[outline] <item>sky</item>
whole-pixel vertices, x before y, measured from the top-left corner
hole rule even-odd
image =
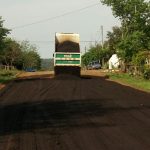
[[[102,39],[101,34],[101,26],[103,26],[104,38],[106,40],[107,31],[111,31],[113,26],[120,26],[120,21],[112,15],[112,12],[110,8],[106,6],[101,4],[99,0],[41,0],[0,0],[0,16],[5,20],[4,27],[12,29],[11,34],[8,36],[13,38],[18,41],[28,40],[32,44],[36,45],[38,52],[42,58],[52,58],[54,51],[54,44],[55,33],[58,32],[76,33],[80,34],[80,44],[82,55],[85,51],[85,46],[88,50],[88,48],[91,44],[95,44],[95,42],[101,42]],[[83,42],[85,41],[96,41],[94,42]]]

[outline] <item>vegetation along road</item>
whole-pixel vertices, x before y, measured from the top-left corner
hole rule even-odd
[[[94,71],[85,71],[80,78],[62,75],[54,78],[52,73],[48,72],[44,73],[30,73],[20,76],[20,78],[10,83],[0,91],[0,150],[134,150],[132,149],[141,150],[150,150],[150,141],[149,143],[150,135],[150,94],[106,79],[100,72]]]

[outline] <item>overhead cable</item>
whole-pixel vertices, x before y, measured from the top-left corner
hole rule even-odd
[[[10,28],[13,30],[23,28],[37,24],[43,23],[49,21],[56,20],[54,19],[60,18],[65,16],[70,15],[77,12],[80,12],[86,9],[97,6],[98,5],[100,4],[98,3],[94,3],[96,4],[89,5],[85,7],[78,9],[68,12],[67,12],[63,14],[52,17],[45,19],[34,22],[27,24],[22,25],[13,27],[14,28]]]

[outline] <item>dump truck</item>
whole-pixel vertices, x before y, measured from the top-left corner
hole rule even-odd
[[[69,74],[73,75],[80,76],[81,64],[81,57],[79,41],[80,40],[79,35],[80,34],[72,33],[56,33],[55,36],[55,45],[54,62],[54,68],[55,76],[59,75],[60,74]]]

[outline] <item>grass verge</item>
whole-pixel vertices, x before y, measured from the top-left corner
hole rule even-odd
[[[17,70],[0,70],[0,83],[4,83],[3,84],[8,82],[14,79],[14,77],[15,79],[18,72]]]
[[[120,73],[111,73],[107,74],[111,80],[117,81],[130,86],[140,89],[145,91],[150,92],[150,80],[146,80],[142,78],[138,77],[134,77],[129,75],[130,74]]]

